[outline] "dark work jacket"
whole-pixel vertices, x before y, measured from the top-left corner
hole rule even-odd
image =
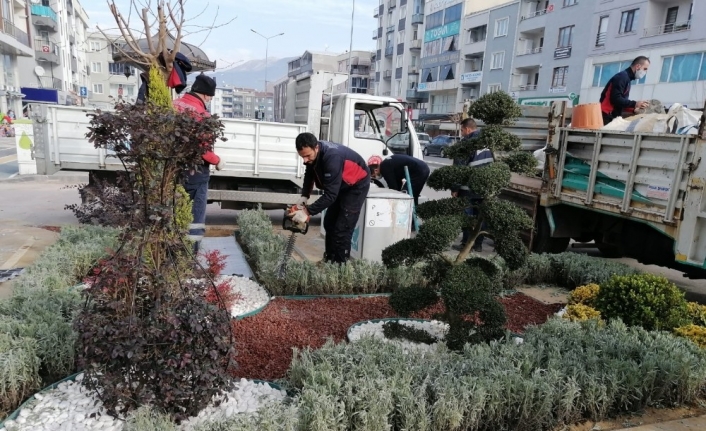
[[[319,152],[315,161],[312,165],[307,165],[304,178],[302,196],[309,197],[314,185],[319,189],[324,191],[324,195],[308,207],[309,215],[316,215],[333,204],[337,199],[340,193],[344,193],[356,189],[367,189],[370,184],[370,171],[362,157],[356,152],[345,146],[325,141],[319,141]]]
[[[192,93],[187,93],[183,97],[173,100],[173,107],[179,112],[192,112],[195,116],[204,118],[211,117],[204,102],[196,95]],[[217,165],[221,159],[212,151],[208,150],[202,156],[204,163],[197,166],[193,173],[187,171],[185,174],[187,181],[192,184],[197,184],[209,181],[210,175],[209,168],[211,164]]]
[[[608,82],[602,92],[600,98],[601,112],[614,118],[621,116],[622,110],[633,111],[637,102],[628,99],[630,93],[631,81],[636,79],[635,74],[630,67],[613,76]]]
[[[407,166],[408,168],[412,185],[416,185],[419,183],[425,183],[430,174],[430,170],[427,164],[423,161],[407,155],[400,154],[396,154],[382,161],[380,168],[380,172],[382,176],[387,184],[388,188],[400,191],[402,186],[402,181],[405,177],[404,167]]]

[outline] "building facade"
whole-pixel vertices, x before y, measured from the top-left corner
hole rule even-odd
[[[58,90],[58,104],[75,105],[82,105],[86,99],[81,97],[81,88],[89,89],[89,72],[86,59],[87,47],[87,31],[90,19],[78,0],[39,0],[30,4],[31,23],[29,36],[34,49],[34,56],[24,58],[19,60],[20,83],[22,87]]]
[[[216,93],[212,99],[209,110],[212,114],[216,114],[223,118],[247,119],[269,121],[274,121],[274,97],[273,93],[265,93],[254,89],[225,86],[216,88]]]
[[[133,67],[113,61],[113,54],[117,51],[113,42],[120,41],[118,37],[107,37],[99,32],[88,33],[87,42],[87,61],[91,84],[88,90],[87,106],[104,109],[113,107],[117,103],[123,101],[129,103],[135,103],[140,84],[138,71]]]
[[[422,45],[425,7],[425,0],[380,0],[379,6],[375,8],[373,14],[377,21],[378,27],[373,33],[373,39],[376,40],[374,94],[381,96],[390,96],[409,103],[416,107],[428,100],[428,95],[417,91],[417,85],[420,81],[419,77]]]
[[[19,64],[22,58],[31,61],[34,55],[34,51],[30,37],[30,8],[28,3],[12,1],[3,1],[0,11],[3,24],[0,28],[0,66],[2,70],[0,77],[0,111],[6,112],[11,108],[17,117],[20,117],[22,112],[22,97]]]
[[[643,55],[650,58],[651,64],[645,77],[631,85],[630,100],[659,100],[667,107],[674,103],[680,103],[695,109],[703,109],[706,98],[706,28],[693,24],[699,22],[699,17],[706,18],[706,5],[689,1],[657,0],[632,1],[628,4],[598,3],[592,15],[588,56],[585,60],[580,95],[582,103],[597,102],[604,86],[615,73],[628,67],[636,56]]]

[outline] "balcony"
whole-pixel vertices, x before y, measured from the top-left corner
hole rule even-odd
[[[410,66],[408,69],[408,75],[418,75],[419,73],[419,68],[416,66]]]
[[[521,17],[521,21],[524,20],[530,19],[535,17],[542,16],[549,12],[546,8],[541,10],[537,10],[533,12],[531,12]]]
[[[389,0],[388,4],[388,8],[391,9],[395,8],[397,4],[397,1],[395,0]]]
[[[70,61],[70,65],[72,73],[76,73],[78,70],[78,64],[77,57],[73,56],[72,56]]]
[[[550,14],[548,10],[542,10],[538,11],[529,13],[522,17],[518,25],[518,32],[524,32],[531,31],[541,29],[546,27],[548,18]]]
[[[424,14],[422,13],[417,13],[419,14],[415,14],[412,16],[411,23],[413,25],[419,25],[424,23]]]
[[[539,48],[534,48],[522,50],[518,51],[516,55],[519,56],[528,55],[537,54],[542,52],[542,47],[537,47]]]
[[[383,79],[391,79],[392,75],[392,70],[385,70],[383,73]]]
[[[668,34],[670,34],[688,31],[690,30],[691,25],[690,21],[684,21],[682,22],[677,22],[668,24],[664,24],[659,26],[647,28],[644,29],[643,37],[650,37]]]
[[[378,31],[376,28],[373,32],[372,39],[375,40],[378,38]]]
[[[379,17],[380,13],[380,8],[379,6],[374,8],[374,16],[373,14],[374,18],[375,18]]]
[[[393,33],[395,30],[395,25],[390,25],[392,26],[388,26],[386,30],[386,33]]]
[[[385,52],[385,57],[392,57],[392,56],[394,52],[394,47],[390,46],[391,47],[386,47]]]
[[[513,87],[512,91],[536,91],[537,89],[537,85],[535,84],[527,84],[525,85],[521,85],[514,87]]]
[[[33,51],[30,47],[29,37],[27,33],[21,30],[9,21],[2,19],[0,23],[2,27],[0,35],[0,47],[5,48],[8,52],[15,53],[22,56],[34,56]]]
[[[410,42],[410,47],[409,45],[410,50],[414,51],[418,51],[421,50],[422,44],[422,40],[420,39],[415,39]]]
[[[58,19],[57,14],[55,10],[49,6],[45,6],[40,4],[32,4],[31,7],[32,23],[36,26],[44,29],[48,29],[54,32],[58,31]]]
[[[416,101],[424,101],[428,100],[429,94],[428,92],[420,92],[415,89],[408,89],[406,92],[406,99],[409,101],[413,100]]]
[[[58,45],[53,42],[47,41],[40,38],[35,38],[34,41],[35,57],[37,61],[46,61],[53,64],[58,65],[60,64],[60,50]]]

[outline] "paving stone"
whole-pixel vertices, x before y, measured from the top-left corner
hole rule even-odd
[[[247,261],[244,253],[234,236],[226,237],[206,237],[201,240],[201,251],[206,252],[216,250],[220,251],[226,257],[225,266],[221,275],[236,275],[248,278],[252,278],[254,274]]]

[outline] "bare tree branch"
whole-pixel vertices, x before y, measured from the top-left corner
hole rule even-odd
[[[148,16],[148,9],[143,7],[142,12],[142,18],[145,29],[145,36],[147,40],[148,48],[149,52],[152,53],[154,52],[154,48],[152,38]]]

